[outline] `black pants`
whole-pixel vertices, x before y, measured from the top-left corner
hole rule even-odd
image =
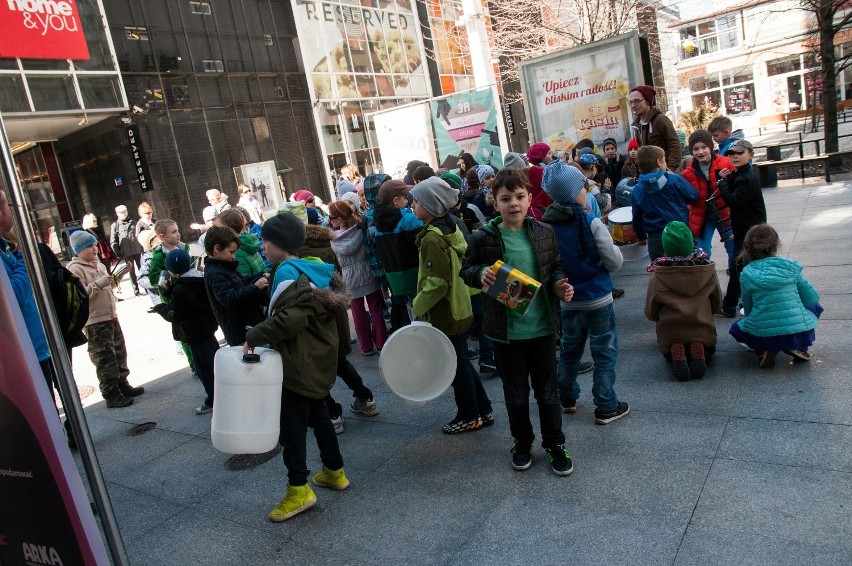
[[[728,283],[722,306],[725,310],[732,310],[737,308],[741,292],[740,279],[740,274],[744,266],[743,262],[737,259],[743,248],[744,238],[735,236],[733,250],[733,259],[732,264],[729,270],[730,271]]]
[[[531,386],[539,409],[539,416],[543,448],[551,448],[565,443],[565,437],[562,431],[561,411],[557,389],[556,371],[555,336],[550,335],[527,340],[512,340],[507,343],[494,342],[496,362],[502,379],[511,435],[521,444],[532,444],[535,437],[529,415],[529,394]]]
[[[281,424],[281,433],[280,440],[283,447],[283,459],[288,472],[288,483],[293,486],[306,485],[309,472],[306,461],[306,438],[308,426],[313,428],[323,465],[332,470],[337,470],[343,468],[343,461],[334,429],[323,399],[312,399],[290,391],[285,388],[282,393]]]
[[[392,333],[401,328],[410,324],[411,322],[408,312],[408,306],[407,306],[411,299],[410,295],[397,295],[395,294],[391,296],[391,333]]]
[[[214,399],[214,361],[215,355],[219,348],[219,344],[215,337],[211,337],[206,340],[194,342],[187,342],[195,368],[194,368],[204,388],[206,395],[205,404],[212,406]]]
[[[338,359],[337,370],[337,374],[352,391],[353,396],[363,401],[373,400],[373,395],[370,389],[365,386],[362,378],[352,364],[344,357]],[[332,419],[338,418],[343,412],[343,407],[329,394],[325,399],[326,404],[329,414]]]
[[[457,362],[455,377],[452,383],[457,410],[457,417],[465,421],[471,421],[479,417],[485,417],[492,413],[492,405],[484,389],[479,375],[470,363],[467,347],[468,331],[460,335],[448,336],[453,345],[456,352]]]
[[[137,294],[139,292],[139,288],[137,280],[137,275],[136,271],[138,267],[140,261],[141,255],[131,255],[129,256],[125,256],[124,258],[127,264],[132,287]]]

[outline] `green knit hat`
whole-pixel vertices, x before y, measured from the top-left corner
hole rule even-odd
[[[687,225],[682,222],[674,221],[667,224],[662,234],[662,243],[664,251],[668,257],[682,257],[689,256],[692,252],[694,248],[694,243],[693,236]]]

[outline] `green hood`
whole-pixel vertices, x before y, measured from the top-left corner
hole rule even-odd
[[[240,249],[245,251],[248,255],[253,255],[259,252],[261,246],[259,238],[255,234],[249,233],[243,233],[239,235],[240,245]]]

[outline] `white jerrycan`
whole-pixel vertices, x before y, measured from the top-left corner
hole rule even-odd
[[[256,348],[254,352],[244,355],[242,347],[224,347],[216,352],[214,364],[214,385],[215,391],[211,430],[212,443],[217,450],[232,454],[258,454],[270,451],[276,447],[279,438],[283,368],[282,358],[276,350],[265,348]]]

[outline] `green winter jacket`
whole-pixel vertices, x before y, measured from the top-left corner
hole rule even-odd
[[[468,289],[460,277],[461,259],[467,249],[467,244],[462,233],[450,217],[445,215],[433,220],[422,228],[416,239],[419,255],[419,264],[417,286],[417,293],[412,304],[412,313],[428,322],[449,336],[460,335],[470,327],[473,319],[470,297]]]
[[[327,396],[336,378],[337,356],[340,341],[336,320],[338,312],[346,312],[349,299],[341,279],[336,273],[330,280],[329,287],[317,288],[306,273],[313,266],[307,266],[295,280],[283,281],[273,295],[274,300],[269,318],[249,330],[246,334],[246,342],[251,346],[270,344],[282,355],[284,370],[283,387],[287,390],[312,399],[322,399]],[[330,275],[332,267],[327,265]]]
[[[244,277],[248,278],[254,275],[266,272],[267,268],[265,263],[260,255],[261,244],[259,239],[255,234],[249,233],[242,233],[239,235],[240,245],[236,252],[235,257],[238,263],[237,272]]]
[[[815,314],[804,307],[816,305],[820,297],[817,292],[802,274],[802,266],[796,261],[780,257],[769,257],[748,263],[740,276],[742,301],[746,317],[737,322],[742,330],[755,336],[766,337],[786,335],[811,330],[817,326],[818,319]]]
[[[166,296],[163,290],[158,287],[159,279],[161,271],[165,268],[165,258],[166,254],[162,248],[163,244],[161,243],[154,248],[152,252],[152,257],[149,270],[149,280],[153,288],[156,289],[163,303],[169,304],[169,300]],[[182,249],[188,253],[189,251],[189,245],[181,242]]]

